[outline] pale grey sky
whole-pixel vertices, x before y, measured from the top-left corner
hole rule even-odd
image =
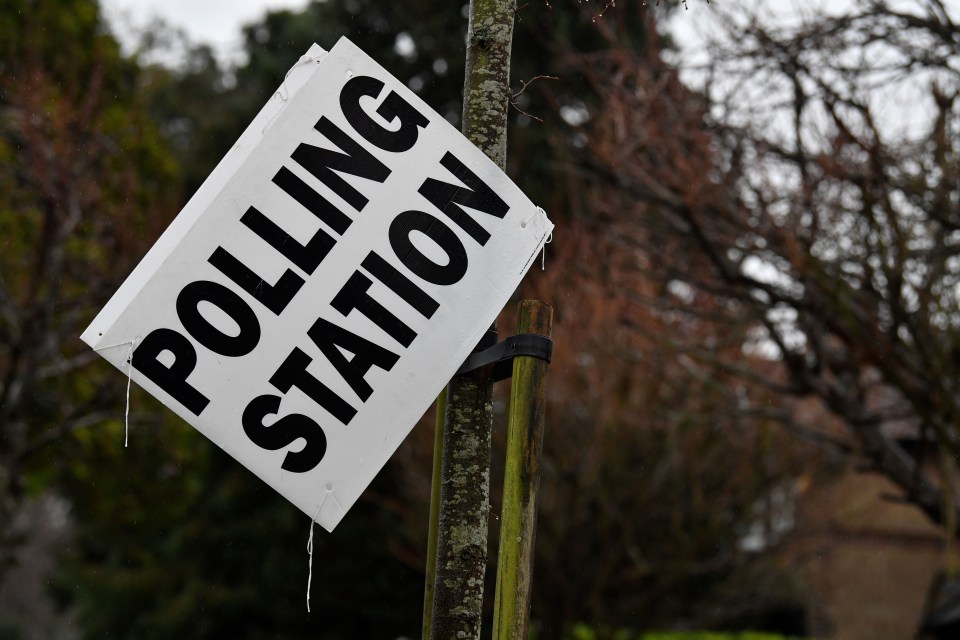
[[[223,58],[230,59],[239,54],[240,46],[240,30],[242,25],[258,19],[269,9],[287,8],[300,9],[307,5],[310,0],[100,0],[104,11],[118,35],[125,44],[133,44],[135,32],[140,31],[155,18],[159,17],[172,26],[184,29],[192,42],[210,44]],[[697,13],[694,9],[706,10],[705,0],[690,2],[691,11],[680,12],[677,20],[681,39],[690,32],[691,26],[683,23]]]
[[[238,54],[240,47],[240,30],[242,25],[258,19],[269,9],[288,8],[299,9],[307,5],[309,0],[101,0],[102,8],[121,40],[129,42],[131,35],[151,22],[154,18],[159,17],[169,24],[184,30],[192,41],[210,44],[223,57],[230,58]]]

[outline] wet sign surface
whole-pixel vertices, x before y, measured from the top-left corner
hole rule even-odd
[[[342,38],[329,53],[315,45],[289,72],[281,87],[82,336],[89,345],[328,530],[332,530],[402,441],[485,332],[542,247],[553,225],[494,164],[435,112],[348,40]]]

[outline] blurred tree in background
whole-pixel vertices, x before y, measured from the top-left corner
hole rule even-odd
[[[509,169],[529,194],[571,231],[558,234],[549,273],[530,276],[530,287],[557,307],[558,360],[552,381],[551,435],[548,440],[539,548],[542,586],[535,603],[535,616],[552,622],[546,630],[555,635],[572,621],[584,619],[639,620],[648,625],[664,625],[683,618],[696,618],[696,608],[749,559],[737,547],[745,531],[761,517],[770,487],[796,473],[803,456],[775,445],[779,436],[768,426],[760,432],[712,414],[721,399],[698,378],[698,372],[667,354],[653,337],[670,328],[655,314],[644,313],[634,301],[623,305],[609,288],[616,280],[620,291],[654,290],[658,285],[638,272],[638,255],[609,241],[609,228],[597,224],[577,190],[579,170],[569,162],[584,145],[583,132],[568,122],[604,109],[604,96],[592,85],[588,70],[623,45],[645,53],[648,62],[662,68],[656,49],[647,48],[654,25],[648,10],[639,6],[595,20],[595,9],[565,7],[552,12],[530,7],[520,12],[513,61],[518,88],[537,75],[557,75],[558,81],[537,80],[519,98],[510,142]],[[439,26],[464,22],[456,9],[425,11],[424,28],[408,19],[419,11],[410,7],[404,15],[382,15],[383,8],[315,3],[303,15],[279,13],[246,30],[250,63],[236,70],[238,101],[256,105],[270,96],[285,65],[300,55],[327,23],[352,26],[331,28],[330,40],[343,31],[454,121],[461,82],[462,35]],[[405,509],[405,517],[415,516],[402,556],[417,558],[422,551],[431,434],[421,429],[393,467],[418,492],[415,510]],[[760,452],[766,457],[764,473],[756,475],[748,463]],[[798,603],[778,593],[773,607],[797,609]],[[690,97],[677,91],[666,104],[675,108]],[[658,594],[675,593],[676,606],[666,608]],[[240,117],[223,144],[229,144],[246,120]],[[520,107],[545,120],[541,125],[520,113]],[[304,15],[318,23],[316,30],[305,29]],[[752,606],[763,609],[769,605],[760,597]],[[610,535],[621,543],[608,545]]]
[[[90,434],[89,427],[108,425],[114,438],[118,438],[116,408],[121,401],[120,386],[104,383],[105,368],[77,340],[78,335],[169,218],[178,200],[178,172],[167,144],[146,111],[137,84],[140,71],[134,61],[124,59],[115,40],[104,31],[95,1],[36,2],[5,0],[0,15],[0,522],[10,523],[23,498],[41,491],[54,476],[77,459],[71,455]],[[6,567],[10,540],[0,537],[0,577]],[[4,527],[0,536],[15,535],[14,527]]]
[[[960,110],[960,26],[942,1],[902,3],[862,0],[840,16],[801,10],[780,20],[753,12],[742,4],[717,9],[717,26],[708,39],[710,66],[700,70],[707,102],[694,114],[676,112],[669,121],[650,117],[662,105],[630,82],[636,59],[630,47],[620,47],[622,82],[609,82],[610,72],[596,74],[607,108],[592,125],[592,145],[582,160],[594,168],[596,210],[619,227],[627,241],[656,256],[657,278],[676,291],[667,308],[675,317],[707,321],[713,334],[747,347],[752,359],[687,334],[671,332],[671,338],[706,374],[726,383],[728,405],[743,415],[775,420],[805,438],[860,457],[902,489],[907,499],[955,536],[958,504],[955,485],[960,407],[956,384],[960,380],[957,303],[960,280],[960,165],[958,161]],[[835,419],[804,419],[793,409],[800,398],[816,399]],[[923,459],[934,459],[937,472],[924,468]]]
[[[659,22],[673,9],[632,3],[608,8],[572,2],[518,7],[512,74],[516,88],[507,171],[558,225],[543,271],[531,271],[521,293],[554,305],[556,354],[551,370],[532,614],[540,637],[561,637],[587,629],[719,628],[804,633],[804,585],[769,555],[790,526],[796,479],[823,472],[838,454],[866,455],[938,521],[950,500],[882,427],[896,417],[929,447],[955,453],[955,287],[957,29],[935,0],[916,13],[898,13],[885,2],[863,0],[859,13],[841,19],[813,15],[798,28],[765,29],[732,7],[716,10],[729,30],[711,59],[742,77],[692,93],[664,58],[672,47]],[[0,12],[0,223],[6,228],[0,258],[0,500],[4,521],[27,495],[54,491],[72,507],[72,537],[61,553],[54,594],[84,637],[322,638],[414,636],[419,626],[433,433],[423,423],[412,434],[336,532],[315,537],[312,614],[305,613],[307,518],[142,393],[134,392],[130,449],[121,449],[124,379],[87,352],[76,337],[313,41],[327,48],[345,34],[454,123],[459,119],[465,24],[462,6],[415,0],[397,5],[360,0],[313,2],[300,12],[271,12],[244,30],[246,60],[234,69],[220,66],[208,47],[196,46],[175,70],[123,55],[100,19],[96,2],[6,0],[12,10]],[[868,83],[931,68],[927,127],[892,139],[878,125]],[[879,40],[901,57],[878,70],[853,57],[856,48]],[[757,80],[766,88],[750,100],[734,100]],[[824,456],[793,436],[826,446]]]

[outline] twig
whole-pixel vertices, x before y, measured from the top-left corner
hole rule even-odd
[[[559,80],[557,76],[539,75],[533,77],[530,81],[521,81],[522,86],[520,90],[513,94],[510,99],[510,105],[521,114],[537,122],[542,123],[543,119],[526,112],[517,104],[517,98],[523,94],[527,88],[529,86],[537,80]]]
[[[533,83],[538,80],[559,80],[559,78],[555,76],[542,75],[538,75],[533,77],[530,81],[525,81],[521,80],[522,87],[519,91],[512,95],[512,100],[514,100],[524,93],[527,87]]]

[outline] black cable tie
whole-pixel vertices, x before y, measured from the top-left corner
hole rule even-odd
[[[493,346],[472,353],[456,372],[455,377],[495,363],[494,376],[495,381],[503,380],[512,377],[512,363],[514,358],[518,356],[528,356],[540,359],[549,363],[552,359],[553,343],[550,338],[536,334],[527,333],[511,336]],[[484,339],[489,339],[490,331]]]

